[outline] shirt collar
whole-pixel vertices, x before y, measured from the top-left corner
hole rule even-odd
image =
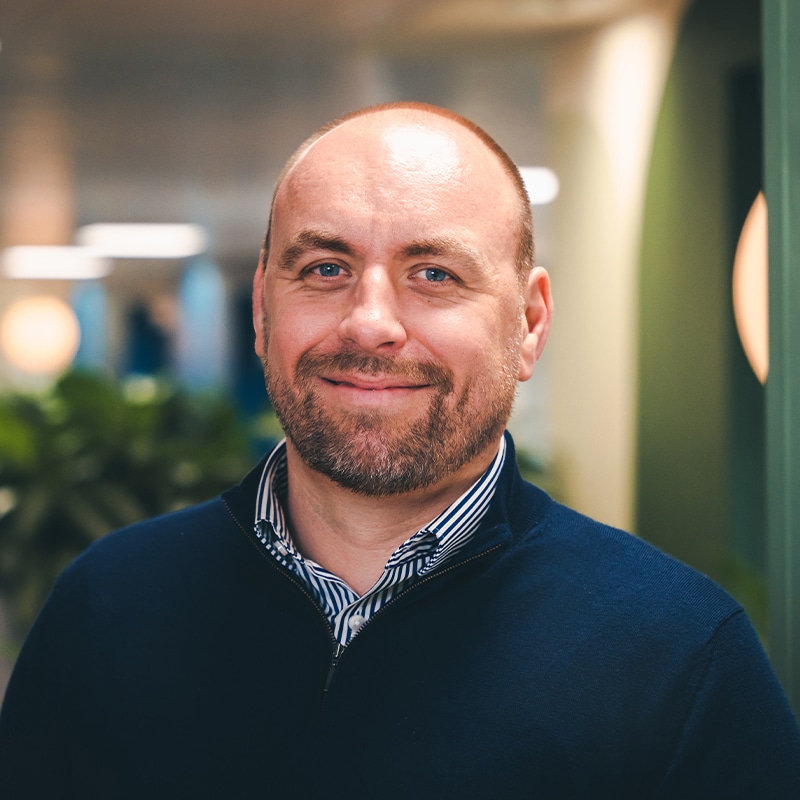
[[[460,550],[478,529],[494,494],[505,459],[507,447],[505,437],[501,437],[498,451],[490,466],[465,492],[425,526],[400,545],[390,557],[386,567],[391,567],[422,556],[429,560],[423,571],[429,571]],[[302,558],[294,545],[286,523],[282,503],[288,484],[286,440],[282,439],[274,448],[266,460],[258,486],[255,515],[255,524],[257,532],[266,523],[271,527],[278,542],[296,558]]]

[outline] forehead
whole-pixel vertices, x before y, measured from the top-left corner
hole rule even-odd
[[[406,219],[420,223],[429,214],[438,225],[448,221],[454,225],[518,227],[519,203],[515,186],[496,155],[473,133],[455,122],[428,114],[415,116],[388,112],[354,119],[326,133],[302,153],[286,175],[276,195],[274,213],[280,219],[300,212],[313,213],[329,212],[342,222],[363,212],[378,219],[382,213],[391,217],[396,226]]]

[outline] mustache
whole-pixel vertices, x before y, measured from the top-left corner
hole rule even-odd
[[[415,361],[349,351],[343,351],[337,353],[315,354],[307,351],[299,358],[295,370],[296,379],[306,379],[316,376],[322,372],[347,373],[376,376],[399,376],[412,383],[436,386],[446,392],[451,392],[454,385],[452,371],[434,362]]]

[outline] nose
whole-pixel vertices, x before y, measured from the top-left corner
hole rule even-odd
[[[399,317],[397,291],[385,268],[375,266],[364,270],[353,290],[351,301],[346,313],[339,326],[340,337],[357,345],[360,349],[370,352],[384,352],[401,348],[407,339],[407,333]]]

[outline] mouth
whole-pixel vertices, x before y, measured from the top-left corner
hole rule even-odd
[[[295,371],[296,380],[315,384],[322,391],[332,392],[345,403],[377,405],[424,396],[433,390],[445,394],[452,391],[453,381],[449,371],[437,364],[420,361],[411,361],[352,352],[328,354],[314,354],[307,351],[298,361]]]
[[[394,377],[379,378],[363,376],[352,376],[338,377],[320,376],[321,380],[331,385],[370,392],[400,390],[415,390],[429,388],[431,384],[422,384],[406,382],[400,378]]]

